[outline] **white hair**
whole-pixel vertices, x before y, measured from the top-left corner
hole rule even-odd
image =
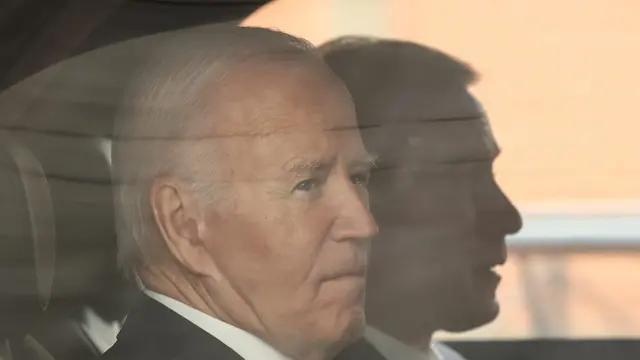
[[[240,69],[237,65],[249,61],[273,62],[282,60],[282,55],[302,56],[306,59],[315,58],[312,45],[306,41],[280,32],[259,28],[214,25],[175,32],[145,39],[149,48],[148,63],[143,66],[139,75],[133,80],[116,120],[116,128],[112,149],[113,173],[119,251],[118,262],[127,275],[133,275],[140,266],[150,261],[148,246],[159,234],[152,214],[149,195],[153,180],[159,176],[172,175],[185,181],[199,197],[211,203],[220,203],[224,197],[219,185],[215,185],[215,159],[209,158],[216,152],[211,140],[203,147],[204,139],[196,137],[212,126],[211,121],[200,121],[205,112],[208,120],[215,116],[217,106],[225,106],[203,95],[204,90],[222,86],[221,81],[231,72]]]

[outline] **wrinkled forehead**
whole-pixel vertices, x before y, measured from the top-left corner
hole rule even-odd
[[[306,159],[310,162],[329,163],[336,158],[353,158],[362,156],[364,150],[357,126],[355,110],[349,94],[343,85],[322,63],[310,61],[286,61],[282,62],[255,64],[239,67],[225,77],[218,88],[210,94],[212,104],[217,103],[212,119],[215,123],[213,135],[218,141],[234,171],[234,178],[257,178],[278,179],[288,172],[285,165],[295,158]]]
[[[355,126],[355,110],[348,93],[342,84],[319,60],[307,59],[286,59],[277,62],[263,63],[248,63],[239,66],[225,76],[215,90],[209,94],[211,103],[216,105],[216,111],[219,115],[215,121],[216,132],[220,134],[244,134],[248,135],[265,134],[276,132],[297,132],[309,128],[329,129]]]
[[[388,125],[395,123],[422,121],[440,121],[449,119],[473,117],[484,112],[478,101],[470,94],[465,85],[461,84],[423,84],[407,84],[388,89],[378,88],[372,88],[366,91],[358,90],[355,94],[356,108],[361,125]]]
[[[248,135],[223,138],[219,143],[226,159],[225,166],[227,177],[237,180],[263,180],[270,181],[292,179],[298,176],[309,175],[318,171],[329,171],[334,168],[346,166],[350,168],[356,164],[373,164],[373,158],[365,149],[356,127],[344,130],[324,129],[320,127],[308,126],[293,126],[286,129],[274,131],[267,134]]]

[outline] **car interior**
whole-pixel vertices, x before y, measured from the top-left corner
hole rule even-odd
[[[2,124],[0,135],[0,210],[0,232],[0,360],[96,359],[111,346],[129,305],[137,295],[135,286],[121,276],[116,262],[116,240],[108,148],[116,104],[133,66],[144,54],[143,50],[127,51],[126,41],[156,33],[212,23],[240,21],[270,1],[163,0],[118,0],[91,2],[67,0],[13,0],[0,5],[0,120]],[[542,336],[536,338],[494,339],[452,339],[444,341],[470,360],[497,359],[548,360],[578,358],[586,360],[607,359],[640,359],[640,340],[636,337],[549,338]]]

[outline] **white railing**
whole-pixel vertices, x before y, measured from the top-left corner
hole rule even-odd
[[[523,215],[523,229],[517,234],[509,237],[507,241],[511,251],[518,254],[549,252],[564,253],[599,252],[640,251],[640,214],[624,213],[609,213],[604,215],[596,214],[571,214],[549,213],[545,214],[538,213]]]
[[[510,255],[518,258],[519,270],[524,298],[531,315],[534,333],[539,336],[565,336],[568,325],[568,295],[570,286],[567,271],[567,258],[574,254],[597,253],[619,253],[640,252],[640,214],[627,211],[615,211],[600,214],[586,212],[569,214],[565,213],[536,213],[523,216],[523,229],[519,234],[509,237],[508,244]],[[542,279],[536,268],[534,260],[539,260],[540,255],[544,255],[545,269]]]

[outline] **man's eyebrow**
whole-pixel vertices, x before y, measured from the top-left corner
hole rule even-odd
[[[377,160],[379,158],[375,155],[371,154],[366,154],[360,158],[353,160],[349,163],[349,167],[352,168],[359,168],[372,169],[376,167],[377,165]]]
[[[288,162],[285,166],[287,170],[294,173],[315,172],[323,170],[330,168],[335,161],[335,158],[328,161],[324,161],[319,159],[311,159],[303,157],[299,157],[301,158],[296,158]]]

